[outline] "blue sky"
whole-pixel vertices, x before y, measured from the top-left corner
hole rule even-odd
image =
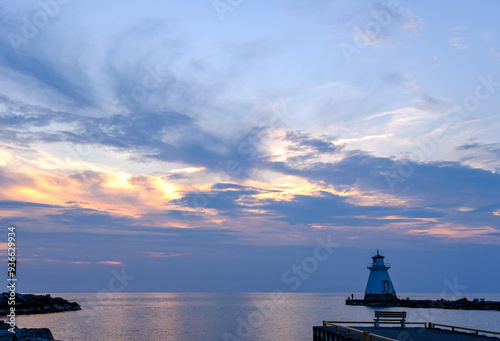
[[[399,292],[443,291],[448,283],[459,283],[470,292],[499,292],[500,276],[490,265],[500,257],[500,118],[500,29],[496,16],[500,7],[497,2],[447,1],[332,1],[328,0],[232,1],[177,1],[117,2],[44,0],[39,1],[0,1],[0,224],[18,226],[20,288],[33,292],[93,292],[105,288],[113,271],[124,271],[137,277],[123,291],[303,291],[362,292],[368,275],[365,265],[378,247],[391,263],[394,285]],[[327,240],[336,248],[320,261],[313,252]],[[293,272],[294,265],[310,267],[306,279]],[[292,277],[300,278],[300,287],[294,288]]]

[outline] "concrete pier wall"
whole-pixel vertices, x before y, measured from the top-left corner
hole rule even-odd
[[[348,335],[340,331],[336,332],[333,327],[313,326],[313,341],[345,341],[358,340],[362,340],[361,336],[356,337],[355,335]]]

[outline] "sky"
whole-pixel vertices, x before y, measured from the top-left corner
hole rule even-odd
[[[26,292],[147,292],[206,291],[363,292],[368,276],[367,264],[378,248],[392,266],[389,272],[397,292],[435,292],[439,293],[500,292],[500,225],[500,29],[497,0],[470,1],[227,0],[151,1],[1,0],[0,5],[0,223],[5,232],[0,245],[4,266],[7,259],[7,226],[16,226],[19,290]]]

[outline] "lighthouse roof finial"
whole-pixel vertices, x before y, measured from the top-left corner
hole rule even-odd
[[[379,249],[377,249],[377,255],[379,255]]]

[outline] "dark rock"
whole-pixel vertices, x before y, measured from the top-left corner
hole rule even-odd
[[[0,341],[15,341],[19,340],[15,335],[7,330],[0,330]]]
[[[19,340],[31,341],[54,340],[54,338],[51,332],[48,328],[20,328],[22,329],[17,329],[15,334]]]
[[[11,328],[8,324],[1,320],[0,321],[0,341],[40,341],[55,340],[50,330],[46,328],[20,328],[15,327],[14,332],[12,332],[7,328]]]
[[[71,311],[82,310],[79,304],[75,302],[71,302],[59,297],[53,298],[49,295],[19,294],[16,293],[15,301],[16,315],[31,314],[53,313],[56,312]],[[0,316],[6,316],[10,311],[11,306],[8,303],[9,293],[2,293],[0,299]]]

